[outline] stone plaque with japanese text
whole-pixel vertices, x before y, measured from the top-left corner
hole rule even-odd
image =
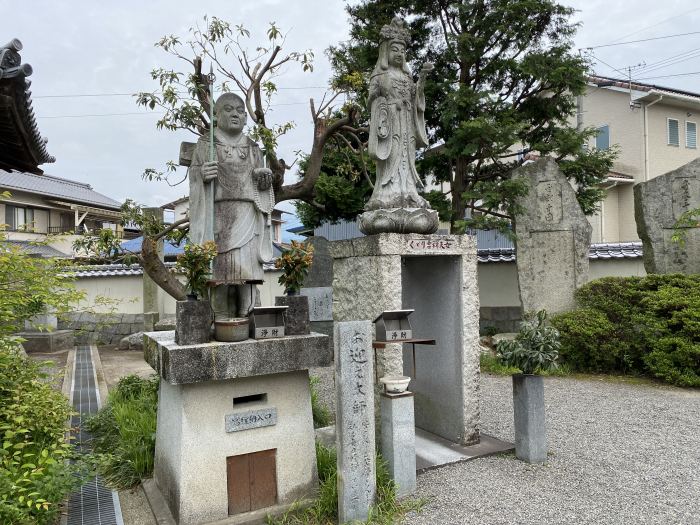
[[[263,409],[229,414],[225,415],[225,429],[227,433],[235,432],[250,429],[276,425],[277,421],[277,409],[273,407]]]
[[[311,287],[309,288],[302,288],[300,294],[308,297],[309,303],[309,319],[311,322],[320,321],[333,321],[332,306],[332,287]]]

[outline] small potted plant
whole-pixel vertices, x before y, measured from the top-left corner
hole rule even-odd
[[[201,344],[209,341],[212,321],[212,311],[209,301],[209,293],[207,282],[211,273],[211,264],[217,253],[215,244],[212,240],[201,244],[187,244],[184,249],[184,253],[178,256],[176,264],[176,270],[184,275],[188,292],[187,300],[176,302],[176,343],[182,345]]]
[[[557,368],[557,360],[560,347],[559,332],[546,324],[547,313],[544,309],[533,315],[528,315],[521,324],[519,333],[514,340],[504,340],[499,342],[496,349],[500,358],[505,365],[519,369],[521,373],[512,376],[516,457],[530,463],[545,463],[547,456],[547,450],[544,397],[544,382],[540,373]]]
[[[313,246],[309,243],[303,243],[292,240],[290,249],[284,250],[281,255],[275,262],[275,267],[283,271],[278,280],[285,290],[285,296],[277,296],[274,303],[278,306],[288,306],[285,315],[285,335],[301,335],[309,333],[309,308],[308,297],[299,295],[304,280],[307,275],[313,259]]]

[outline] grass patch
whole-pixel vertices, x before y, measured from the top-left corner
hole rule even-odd
[[[337,458],[335,450],[316,443],[317,462],[320,486],[318,497],[310,507],[302,509],[297,505],[280,517],[267,517],[267,525],[333,525],[337,523],[337,505],[338,501],[337,482]],[[387,466],[379,454],[377,454],[377,467],[376,471],[377,493],[375,505],[371,507],[368,520],[364,523],[375,525],[390,525],[398,521],[409,511],[420,511],[424,504],[424,500],[397,500],[395,485],[389,474]]]
[[[157,399],[159,380],[156,375],[144,379],[134,375],[121,378],[115,390],[109,393],[107,405],[94,416],[85,422],[86,428],[93,436],[94,459],[96,470],[111,487],[120,489],[132,487],[138,484],[142,478],[152,476],[155,450]]]
[[[319,399],[318,386],[319,388],[320,380],[317,376],[310,376],[310,384],[311,400],[314,428],[322,428],[332,424],[333,418],[329,410]]]

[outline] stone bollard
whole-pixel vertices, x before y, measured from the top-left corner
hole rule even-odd
[[[544,385],[542,376],[517,374],[512,376],[513,384],[514,424],[516,452],[517,458],[530,463],[545,463],[547,458],[547,449],[544,396]]]
[[[375,428],[374,419],[372,337],[372,326],[370,320],[341,322],[336,323],[334,337],[337,395],[336,445],[337,449],[338,482],[338,513],[339,523],[367,520],[370,506],[374,503],[376,488]]]
[[[395,481],[397,488],[397,496],[401,497],[409,495],[415,491],[416,487],[415,423],[414,414],[414,394],[407,391],[399,394],[382,393],[380,397],[381,427],[381,449],[383,457],[387,462],[391,478]]]

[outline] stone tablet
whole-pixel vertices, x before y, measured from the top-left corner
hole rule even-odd
[[[225,428],[227,433],[275,425],[277,424],[277,412],[276,408],[272,407],[271,408],[228,414],[225,417]]]
[[[535,312],[544,308],[550,315],[575,308],[574,291],[588,281],[589,267],[588,255],[592,229],[579,204],[574,190],[553,159],[545,157],[535,162],[522,166],[514,171],[513,176],[525,179],[529,187],[528,194],[519,201],[523,211],[515,220],[517,265],[521,304],[524,312]]]
[[[685,229],[686,236],[684,246],[670,239],[674,233],[674,226],[685,212],[700,208],[700,159],[696,159],[680,168],[634,186],[635,215],[638,234],[643,244],[644,267],[647,273],[680,273],[691,274],[700,273],[700,228]]]
[[[374,503],[376,491],[375,438],[375,421],[374,416],[372,327],[371,322],[367,321],[336,322],[334,337],[335,351],[337,407],[336,436],[338,475],[338,513],[339,523],[357,520],[364,521],[368,518],[370,506]]]
[[[300,294],[309,298],[309,319],[311,322],[322,321],[333,321],[332,308],[332,286],[320,287],[302,288]]]

